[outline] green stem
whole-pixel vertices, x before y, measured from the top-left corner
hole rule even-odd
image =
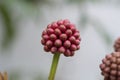
[[[56,72],[57,66],[59,61],[60,53],[55,53],[53,57],[53,59],[50,72],[48,80],[54,80]]]

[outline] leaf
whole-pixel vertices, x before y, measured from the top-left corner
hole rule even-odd
[[[2,43],[2,47],[5,48],[10,44],[13,38],[15,33],[14,28],[14,26],[12,22],[12,18],[8,9],[6,6],[7,5],[1,4],[0,5],[0,12],[2,16],[3,23],[4,27],[3,25],[5,31],[4,32]]]

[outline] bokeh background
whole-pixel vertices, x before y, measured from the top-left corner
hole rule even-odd
[[[113,52],[113,46],[114,42],[120,35],[120,0],[0,0],[0,72],[7,71],[9,76],[9,80],[47,80],[52,60],[52,55],[43,51],[43,47],[40,43],[42,30],[44,30],[48,24],[54,21],[61,19],[68,19],[72,22],[75,23],[81,34],[82,41],[80,45],[81,45],[81,50],[77,51],[74,57],[64,57],[62,54],[61,56],[55,79],[56,80],[103,80],[103,77],[101,76],[101,72],[99,68],[99,65],[106,54]]]

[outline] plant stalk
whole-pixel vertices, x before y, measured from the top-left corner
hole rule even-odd
[[[60,54],[61,53],[55,53],[53,57],[53,59],[50,72],[49,75],[48,80],[54,80],[57,68],[58,62],[59,62]]]

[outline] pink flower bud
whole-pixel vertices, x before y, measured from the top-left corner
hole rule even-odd
[[[70,23],[64,23],[64,24],[68,30],[69,28],[70,30],[71,26]]]
[[[61,40],[64,41],[67,39],[67,35],[65,34],[61,34],[60,37]]]
[[[67,48],[69,48],[71,45],[70,41],[68,40],[67,39],[64,43],[64,47]]]
[[[69,38],[70,42],[74,43],[76,40],[77,39],[73,36],[72,36]]]
[[[71,55],[71,51],[68,49],[67,49],[64,54],[66,57],[70,56]]]
[[[73,33],[76,31],[76,28],[73,26],[70,27],[70,28]]]
[[[45,29],[42,33],[42,37],[47,34],[46,30]]]
[[[77,47],[77,50],[81,49],[80,48],[79,44]]]
[[[72,34],[72,31],[69,29],[67,29],[65,33],[69,36],[73,35]]]
[[[120,71],[118,71],[118,76],[120,76]],[[120,80],[120,77],[119,78]]]
[[[82,38],[78,37],[77,40],[81,41],[81,39]]]
[[[103,61],[101,62],[106,63],[107,59],[106,60],[105,58],[101,60]]]
[[[74,56],[75,52],[76,51],[71,51],[71,55],[69,56]]]
[[[56,22],[53,22],[51,27],[54,29],[58,28],[58,26]]]
[[[59,39],[57,39],[54,44],[56,47],[60,47],[62,45],[62,41]]]
[[[76,45],[72,44],[70,48],[70,50],[74,51],[78,49],[77,48]]]
[[[48,46],[50,48],[53,44],[53,42],[49,40],[46,42],[46,46]]]
[[[60,25],[59,28],[62,32],[65,32],[66,28],[64,25]]]
[[[55,34],[51,34],[50,37],[51,40],[53,41],[57,39],[57,36]]]
[[[70,24],[70,29],[71,29],[73,33],[74,31],[75,33],[76,29],[74,24]]]
[[[113,75],[113,76],[117,74],[117,71],[116,70],[111,70],[110,74]],[[114,80],[116,80],[115,78]],[[115,77],[116,78],[116,77]]]
[[[100,64],[100,66],[101,70],[105,69],[106,65],[105,67],[105,64]]]
[[[111,54],[107,54],[106,57],[106,59],[111,59],[112,57],[112,55]]]
[[[48,40],[49,38],[49,36],[47,35],[43,35],[43,39],[45,40]]]
[[[57,52],[57,48],[56,47],[52,47],[51,50],[52,54],[53,53]]]
[[[46,42],[43,38],[41,41],[42,45],[45,45]]]
[[[61,33],[60,29],[56,28],[55,30],[55,34],[58,35],[62,34]]]
[[[75,34],[74,32],[74,37],[76,38],[80,38],[78,37],[80,36],[78,32],[76,32]]]
[[[75,42],[76,45],[79,45],[80,43],[79,39],[78,41],[77,39]]]
[[[54,33],[54,30],[52,28],[48,28],[47,31],[48,34],[50,34]]]
[[[47,28],[51,28],[51,24],[50,23],[47,27]]]
[[[63,24],[63,20],[61,20],[57,21],[58,26],[59,25],[62,25]]]
[[[69,23],[71,22],[67,19],[66,18],[63,22],[64,24]]]
[[[63,47],[61,47],[57,50],[61,53],[64,53],[65,52],[65,48]]]
[[[44,46],[44,50],[47,52],[51,51],[50,50],[47,46]]]

